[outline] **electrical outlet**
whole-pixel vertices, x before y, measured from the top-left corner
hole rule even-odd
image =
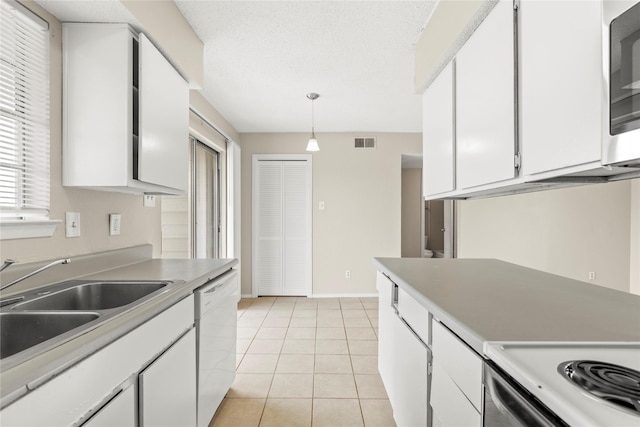
[[[80,213],[76,212],[66,212],[65,223],[65,233],[66,237],[78,237],[81,235],[80,218]]]
[[[109,234],[113,236],[114,235],[120,235],[121,227],[121,214],[110,214],[109,217],[109,221],[110,229]]]
[[[156,206],[155,201],[155,195],[149,195],[145,194],[143,197],[143,206],[146,207],[154,207]]]
[[[591,280],[595,280],[596,278],[596,273],[594,272],[589,272],[588,275],[588,279]]]
[[[351,272],[350,270],[346,270],[345,273],[345,277],[346,279],[350,279],[351,277]]]

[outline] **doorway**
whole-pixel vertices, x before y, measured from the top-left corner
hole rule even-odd
[[[253,155],[252,168],[252,296],[311,296],[312,290],[312,155]]]

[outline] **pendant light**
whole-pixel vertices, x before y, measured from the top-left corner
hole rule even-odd
[[[320,151],[319,146],[315,135],[314,126],[314,106],[313,102],[320,96],[316,93],[309,93],[305,96],[312,101],[312,133],[307,145],[306,151]]]

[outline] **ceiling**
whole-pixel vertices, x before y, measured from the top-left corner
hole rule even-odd
[[[205,83],[201,93],[230,123],[238,132],[309,132],[311,125],[311,102],[305,97],[310,91],[321,94],[314,104],[316,132],[421,132],[421,97],[414,90],[414,46],[435,3],[431,1],[249,1],[175,0],[176,5],[204,44],[204,63]],[[128,22],[135,25],[134,18],[118,0],[85,0],[81,1],[37,0],[39,4],[62,21],[111,22]]]

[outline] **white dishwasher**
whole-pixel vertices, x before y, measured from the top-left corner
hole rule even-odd
[[[236,357],[237,317],[237,305],[240,297],[237,270],[231,270],[199,288],[195,292],[195,320],[197,336],[197,423],[198,427],[206,427],[220,404],[235,378]]]

